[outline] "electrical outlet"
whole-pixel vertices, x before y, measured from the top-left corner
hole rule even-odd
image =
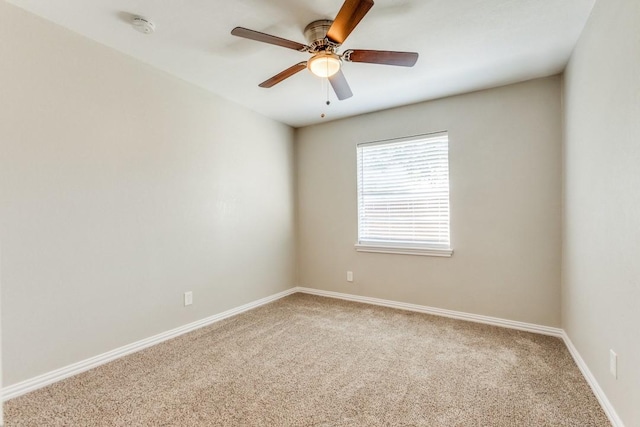
[[[184,293],[184,306],[188,306],[193,304],[193,295],[192,291],[189,291]]]
[[[617,379],[617,358],[618,356],[611,348],[610,353],[610,372],[613,377]]]
[[[353,282],[354,278],[353,280],[353,272],[351,271],[347,271],[347,281],[349,282]]]

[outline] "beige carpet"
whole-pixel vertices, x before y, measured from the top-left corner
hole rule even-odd
[[[604,426],[610,424],[560,339],[494,327],[420,314],[300,294],[289,297],[137,353],[5,403],[6,426],[502,426]]]

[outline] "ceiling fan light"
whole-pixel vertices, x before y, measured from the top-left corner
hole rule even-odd
[[[315,75],[322,78],[327,78],[332,76],[340,70],[341,66],[341,61],[338,55],[331,53],[318,53],[308,61],[308,69]]]

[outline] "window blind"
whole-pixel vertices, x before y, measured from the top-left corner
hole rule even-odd
[[[358,239],[360,245],[385,245],[397,247],[439,249],[450,249],[449,199],[448,136],[446,132],[396,140],[361,144],[357,145]]]

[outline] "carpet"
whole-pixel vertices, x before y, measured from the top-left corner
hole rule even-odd
[[[609,426],[609,422],[561,339],[470,322],[302,294],[296,294],[184,335],[17,398],[5,403],[5,426],[470,426]]]

